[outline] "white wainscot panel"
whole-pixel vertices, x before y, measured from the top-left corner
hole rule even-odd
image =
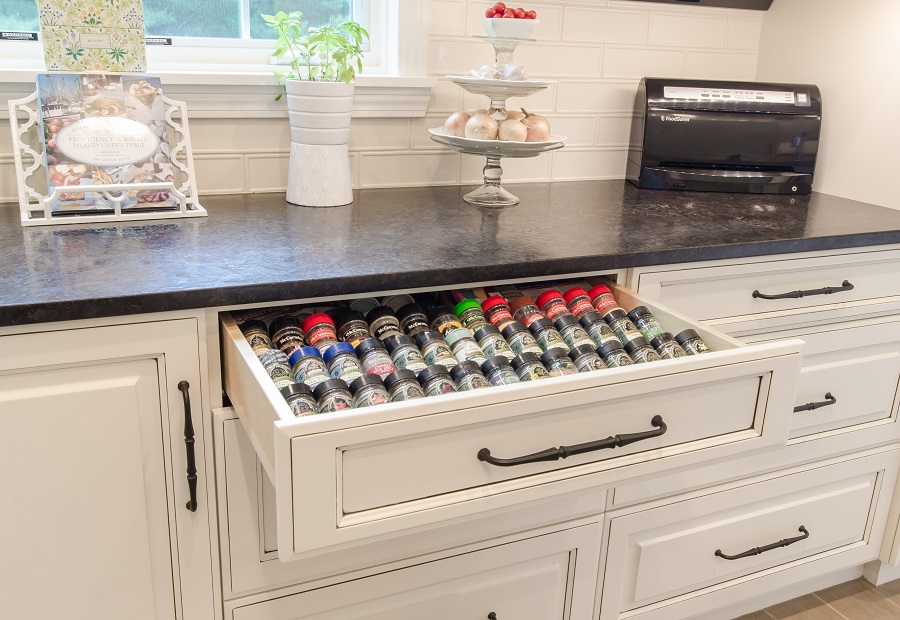
[[[688,78],[711,79],[744,80],[753,80],[756,72],[757,55],[753,53],[707,52],[689,51],[686,58],[684,75]]]
[[[272,151],[277,150],[290,150],[290,133],[287,118],[248,118],[227,120],[208,118],[190,118],[190,129],[192,145],[195,151],[215,151],[231,153],[242,153],[254,150]]]
[[[459,86],[444,78],[438,79],[437,83],[433,89],[427,112],[431,113],[440,111],[450,113],[459,109],[461,105],[463,91]]]
[[[618,116],[602,116],[597,119],[598,127],[596,144],[603,146],[627,146],[629,142],[632,119],[632,114]]]
[[[656,14],[651,16],[649,39],[649,43],[653,45],[665,45],[695,47],[709,47],[720,48],[724,47],[727,21],[724,17],[712,17],[669,15],[662,15]]]
[[[566,147],[575,146],[592,146],[596,144],[597,126],[597,120],[596,116],[555,116],[551,125],[553,134],[567,137]]]
[[[287,188],[289,152],[283,153],[261,154],[253,154],[247,155],[247,166],[250,192],[283,191]]]
[[[221,155],[199,154],[195,152],[193,156],[199,194],[226,194],[246,191],[244,162],[244,158],[239,155]]]
[[[560,113],[595,112],[623,112],[632,113],[638,81],[630,82],[578,82],[562,81],[556,86],[558,93],[556,111]]]
[[[759,46],[762,24],[762,20],[729,19],[728,23],[726,39],[726,48],[733,49],[744,49],[757,50]]]
[[[684,58],[684,52],[680,50],[664,50],[623,47],[607,47],[603,64],[603,77],[628,77],[639,78],[650,75],[664,77],[681,77]]]
[[[648,30],[649,14],[641,11],[594,10],[570,7],[566,9],[563,33],[563,39],[567,41],[580,41],[626,43],[646,43]]]
[[[453,184],[459,181],[459,154],[448,150],[444,152],[405,154],[407,153],[388,154],[360,153],[360,167],[359,178],[361,187],[375,187],[408,186],[438,184]]]
[[[494,57],[493,47],[488,43],[475,40],[471,41],[430,40],[428,44],[428,56],[427,65],[429,74],[444,75],[469,75],[470,70],[477,69]]]
[[[352,150],[405,149],[409,147],[410,141],[410,119],[400,118],[402,119],[352,119],[348,147]]]
[[[465,32],[465,17],[466,11],[465,0],[428,0],[428,35],[440,35],[463,36]]]
[[[530,78],[537,78],[542,76],[552,79],[565,76],[582,76],[595,77],[599,75],[601,69],[602,47],[590,47],[585,45],[573,46],[528,45],[517,48],[515,58],[516,62],[525,66]]]
[[[604,179],[613,178],[623,178],[625,174],[625,166],[627,155],[627,149],[615,150],[595,150],[569,149],[565,148],[553,153],[553,159],[552,176],[553,180]]]

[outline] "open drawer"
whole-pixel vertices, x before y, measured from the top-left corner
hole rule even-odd
[[[295,418],[228,313],[221,314],[225,389],[275,487],[279,558],[286,560],[395,536],[412,530],[438,527],[552,498],[608,486],[627,479],[785,444],[803,343],[798,340],[747,346],[635,295],[628,288],[612,285],[622,307],[647,306],[670,332],[694,328],[713,351],[701,355],[359,409],[343,413]],[[552,447],[582,444],[611,436],[647,432],[648,438],[619,447],[577,454],[561,460],[499,466],[478,459],[479,452],[486,447],[495,457],[506,458],[532,454]]]

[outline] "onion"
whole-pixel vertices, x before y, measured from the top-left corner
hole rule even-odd
[[[519,110],[509,110],[507,118],[515,120],[521,120],[525,118],[525,114]]]
[[[522,111],[525,115],[525,119],[521,121],[527,128],[527,142],[543,142],[548,140],[550,136],[550,125],[548,121],[545,117],[538,115],[529,113],[522,107]]]
[[[452,113],[446,120],[443,127],[444,134],[452,136],[461,137],[465,136],[465,126],[471,116],[467,113],[465,111]]]
[[[500,123],[498,135],[500,140],[505,141],[512,141],[523,142],[527,141],[528,128],[520,121],[515,119],[508,119]]]
[[[465,129],[465,138],[485,140],[493,140],[497,138],[499,130],[498,123],[487,114],[478,113],[473,115],[466,124]]]

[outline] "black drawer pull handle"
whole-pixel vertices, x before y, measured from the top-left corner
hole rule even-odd
[[[187,458],[187,477],[190,493],[190,499],[185,506],[192,512],[196,512],[198,506],[197,499],[197,471],[195,462],[194,433],[192,420],[189,390],[189,383],[183,380],[179,382],[177,387],[182,393],[184,404],[184,412],[185,416],[184,425],[184,434]]]
[[[546,461],[553,461],[566,458],[573,455],[604,449],[610,449],[623,446],[640,441],[663,435],[667,430],[667,426],[659,414],[652,418],[651,423],[657,430],[611,436],[601,440],[568,446],[561,446],[557,448],[550,448],[533,454],[507,459],[493,457],[488,448],[483,448],[477,452],[477,459],[498,466],[511,466]]]
[[[488,620],[497,620],[498,618],[495,612],[490,612],[487,617]]]
[[[777,548],[786,547],[792,544],[805,539],[810,535],[807,529],[801,525],[798,530],[803,533],[796,537],[781,540],[771,544],[760,547],[754,548],[739,554],[731,556],[723,553],[720,548],[716,550],[715,555],[727,560],[734,560],[746,557],[757,555]]]
[[[838,292],[850,291],[854,289],[854,285],[845,279],[839,287],[826,287],[819,289],[805,290],[797,290],[786,293],[773,295],[768,295],[761,293],[757,290],[753,290],[752,298],[769,299],[767,300],[794,298],[801,298],[807,296],[831,294]]]
[[[794,407],[793,411],[794,413],[813,410],[823,407],[832,405],[837,402],[835,397],[828,391],[825,395],[826,401],[812,402]]]

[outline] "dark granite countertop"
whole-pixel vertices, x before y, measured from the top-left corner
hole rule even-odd
[[[470,282],[545,276],[616,268],[900,243],[900,211],[816,193],[801,197],[639,190],[622,180],[511,185],[521,204],[498,211],[469,206],[461,196],[472,188],[457,186],[361,190],[350,207],[309,208],[286,205],[283,194],[205,197],[208,218],[102,225],[67,225],[21,228],[16,205],[0,205],[0,326],[194,308],[226,306],[417,287],[446,286]]]

